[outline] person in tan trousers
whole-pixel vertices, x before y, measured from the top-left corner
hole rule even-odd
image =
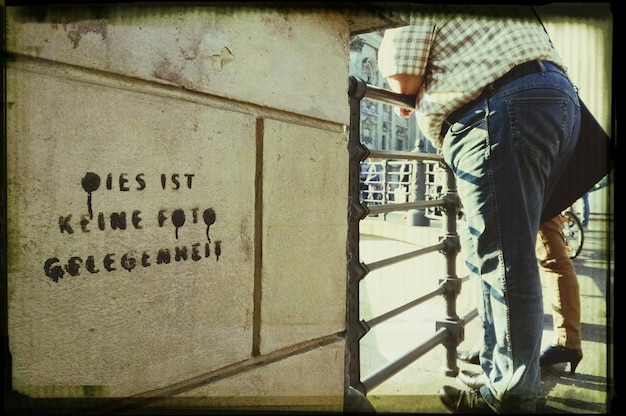
[[[553,343],[542,352],[540,362],[542,367],[561,362],[570,362],[570,373],[575,372],[576,367],[582,358],[581,331],[581,309],[579,284],[572,260],[569,257],[565,249],[565,238],[562,231],[562,220],[560,214],[554,218],[541,224],[539,229],[536,252],[539,263],[545,273],[551,302],[554,332],[555,337]]]
[[[574,373],[577,366],[583,357],[581,333],[581,309],[579,285],[573,263],[567,254],[565,239],[562,228],[562,218],[560,214],[553,218],[540,224],[536,246],[536,254],[538,262],[544,272],[552,308],[554,338],[553,342],[542,351],[540,358],[540,366],[544,367],[559,363],[570,362],[570,373]],[[482,372],[471,372],[463,369],[457,378],[472,389],[484,384]],[[468,351],[458,351],[458,358],[467,362],[478,364],[479,358],[480,343]]]

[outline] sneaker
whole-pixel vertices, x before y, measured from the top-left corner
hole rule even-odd
[[[497,414],[485,401],[478,390],[460,390],[450,386],[443,386],[439,393],[440,400],[441,400],[445,407],[453,413],[476,414]]]
[[[461,382],[464,385],[473,389],[478,389],[487,383],[487,378],[484,372],[474,372],[466,370],[462,370],[457,376],[457,380]]]
[[[479,358],[479,350],[473,349],[469,350],[458,350],[457,353],[457,358],[465,362],[472,364],[478,364],[480,363]]]

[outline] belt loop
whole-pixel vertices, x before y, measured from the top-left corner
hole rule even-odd
[[[537,60],[536,62],[538,63],[540,70],[542,76],[545,76],[547,71],[546,67],[543,61],[541,60]]]

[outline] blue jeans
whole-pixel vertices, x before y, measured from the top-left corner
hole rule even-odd
[[[478,303],[478,312],[482,321],[484,338],[480,359],[482,368],[490,381],[479,390],[485,401],[498,413],[534,413],[540,388],[540,372],[539,361],[544,315],[541,284],[535,248],[542,209],[572,153],[578,138],[580,122],[580,107],[576,89],[562,71],[550,63],[542,62],[540,72],[522,76],[496,88],[488,85],[486,94],[451,126],[444,139],[443,152],[445,161],[455,173],[458,191],[467,223],[462,228],[462,251],[469,269],[480,281],[482,299]]]

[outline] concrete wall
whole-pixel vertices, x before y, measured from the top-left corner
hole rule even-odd
[[[184,403],[187,397],[203,404],[301,406],[314,409],[341,410],[345,386],[344,367],[348,161],[347,157],[349,22],[340,11],[321,10],[109,5],[88,7],[7,8],[7,51],[12,55],[7,67],[8,332],[13,389],[32,398],[158,397]]]

